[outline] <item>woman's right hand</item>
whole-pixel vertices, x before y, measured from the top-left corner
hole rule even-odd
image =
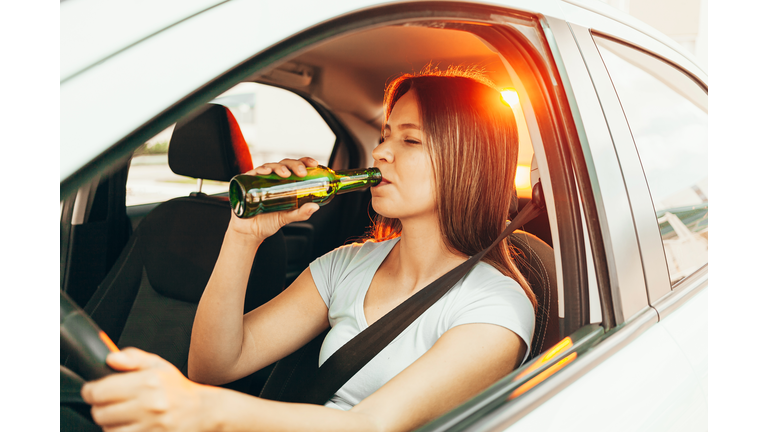
[[[298,209],[278,212],[263,213],[251,218],[244,219],[238,218],[232,211],[229,230],[247,237],[252,237],[260,242],[274,234],[283,226],[289,223],[307,220],[313,213],[319,209],[319,205],[315,203],[306,203]],[[268,163],[255,168],[245,173],[249,175],[266,175],[274,173],[283,178],[289,177],[292,173],[300,177],[307,176],[306,167],[315,167],[320,164],[311,157],[304,157],[298,160],[292,159],[284,159],[277,163]]]

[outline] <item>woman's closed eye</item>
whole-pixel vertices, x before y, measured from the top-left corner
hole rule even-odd
[[[407,137],[402,140],[406,143],[416,145],[421,144],[420,140],[413,138]],[[379,139],[378,143],[381,144],[390,136],[385,136],[381,135]]]

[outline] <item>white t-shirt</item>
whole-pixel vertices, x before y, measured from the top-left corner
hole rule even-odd
[[[440,336],[452,327],[470,323],[491,323],[510,329],[523,339],[527,347],[525,357],[527,357],[534,329],[535,317],[531,303],[518,283],[502,274],[492,266],[481,261],[471,270],[449,291],[411,324],[357,373],[325,405],[347,411],[374,392],[416,360],[434,345]],[[320,366],[339,348],[368,327],[363,308],[365,296],[376,271],[400,238],[381,242],[368,242],[343,246],[310,263],[310,271],[318,290],[329,310],[328,315],[331,328],[322,345],[319,361]]]

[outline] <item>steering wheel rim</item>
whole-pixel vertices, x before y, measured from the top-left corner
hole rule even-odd
[[[67,366],[87,381],[98,379],[116,372],[106,364],[106,358],[109,353],[120,351],[114,343],[85,313],[64,291],[60,289],[60,347],[68,356]]]

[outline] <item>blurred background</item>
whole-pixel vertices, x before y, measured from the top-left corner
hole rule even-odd
[[[601,1],[646,23],[662,32],[678,43],[696,58],[705,71],[708,71],[708,0],[601,0]]]

